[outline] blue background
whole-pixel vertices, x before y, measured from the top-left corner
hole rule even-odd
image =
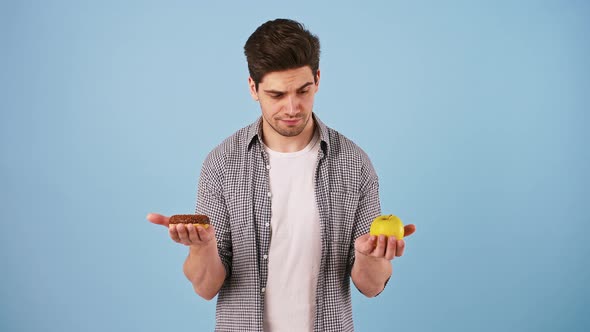
[[[418,232],[408,239],[405,256],[394,261],[394,277],[384,294],[368,300],[355,291],[353,301],[355,325],[358,331],[587,331],[590,327],[589,249],[585,242],[589,231],[590,163],[588,106],[590,91],[590,4],[585,1],[503,1],[474,1],[292,2],[100,1],[0,1],[0,144],[1,150],[0,331],[204,331],[213,330],[215,301],[208,302],[196,296],[181,270],[187,249],[170,241],[165,229],[145,221],[146,213],[193,213],[200,166],[207,153],[225,137],[256,119],[261,111],[248,94],[246,61],[241,47],[257,26],[269,19],[287,17],[299,20],[322,39],[322,79],[315,109],[322,120],[358,143],[369,154],[380,177],[383,210],[418,226]]]

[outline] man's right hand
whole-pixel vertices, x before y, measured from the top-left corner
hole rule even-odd
[[[183,224],[170,225],[169,221],[169,217],[154,213],[149,213],[146,218],[151,222],[168,228],[170,237],[176,242],[189,246],[190,250],[187,258],[183,266],[183,270],[186,277],[191,282],[196,293],[200,296],[207,300],[214,298],[221,288],[226,278],[226,270],[218,254],[217,244],[213,224],[206,229],[199,225],[196,228],[192,223],[186,226]]]
[[[193,224],[184,225],[184,224],[169,225],[169,217],[154,213],[149,213],[146,218],[151,222],[168,228],[171,239],[176,242],[195,248],[202,248],[215,243],[215,233],[213,225],[209,225],[207,229],[199,225],[195,227]]]

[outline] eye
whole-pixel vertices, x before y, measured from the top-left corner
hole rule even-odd
[[[298,92],[300,93],[298,94],[306,94],[310,91],[308,90],[303,90]]]
[[[274,94],[270,96],[272,97],[270,98],[277,99],[281,99],[283,96],[283,94]]]

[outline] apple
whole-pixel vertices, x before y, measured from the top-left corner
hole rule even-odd
[[[370,235],[378,236],[382,234],[388,236],[393,236],[398,240],[404,238],[404,226],[400,218],[394,215],[382,215],[375,218],[372,223],[370,227]]]

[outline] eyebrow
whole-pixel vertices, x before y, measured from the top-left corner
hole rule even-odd
[[[285,93],[284,91],[272,90],[264,90],[264,92],[272,94],[281,94]],[[297,91],[300,91],[309,86],[315,84],[312,82],[308,82],[306,83],[297,89]]]

